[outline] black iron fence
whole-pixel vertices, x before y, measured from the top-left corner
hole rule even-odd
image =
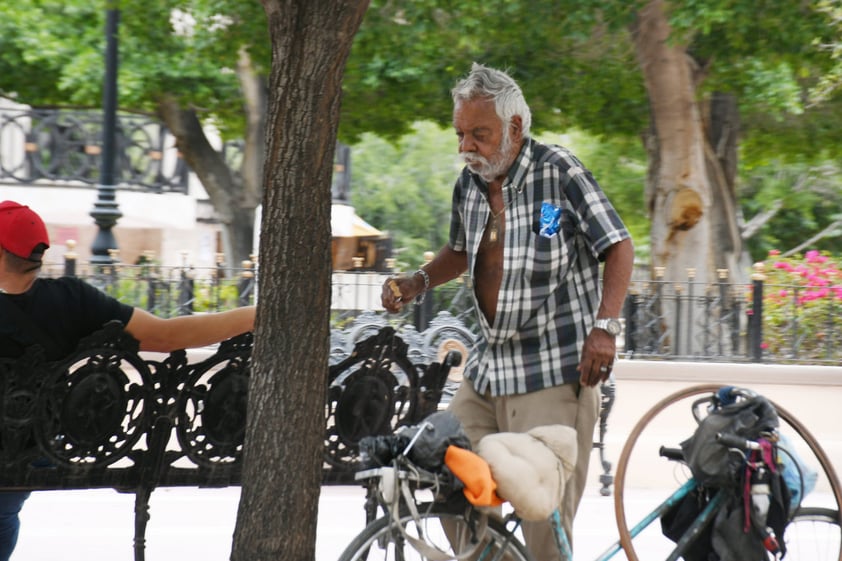
[[[842,295],[832,291],[822,298],[803,299],[804,288],[799,286],[770,284],[759,270],[749,284],[731,283],[723,273],[713,284],[698,283],[691,274],[685,282],[668,282],[656,276],[653,280],[632,282],[623,313],[624,331],[620,338],[621,355],[631,359],[696,360],[842,365]],[[84,278],[120,300],[164,317],[221,310],[256,302],[256,268],[249,262],[233,272],[224,268],[164,267],[152,263],[79,268],[74,259],[67,259],[63,267],[45,268],[44,275],[74,274]],[[410,339],[441,321],[454,325],[460,341],[475,340],[478,331],[472,304],[472,289],[468,278],[464,277],[431,291],[423,301],[405,307],[400,315],[387,314],[379,307],[379,294],[385,275],[371,272],[334,273],[331,320],[334,333],[349,331],[354,324],[372,327],[393,326],[405,337]]]
[[[654,280],[632,283],[624,308],[624,353],[631,358],[738,361],[842,365],[842,321],[839,317],[842,293],[830,291],[818,298],[803,298],[807,289],[801,285],[768,282],[761,265],[757,265],[750,282],[743,284],[730,282],[725,271],[719,271],[718,281],[709,284],[697,282],[691,270],[684,282],[667,282],[656,273]]]
[[[97,184],[100,180],[103,139],[102,111],[40,109],[0,107],[0,183],[16,183],[37,184],[43,181]],[[116,127],[116,181],[120,188],[146,191],[187,193],[189,168],[175,147],[175,139],[161,122],[147,116],[119,113]]]

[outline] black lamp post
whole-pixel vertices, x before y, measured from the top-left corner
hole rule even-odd
[[[93,264],[111,264],[113,260],[108,250],[118,249],[117,241],[111,230],[122,215],[116,201],[115,163],[116,149],[117,74],[118,64],[118,34],[119,12],[117,8],[117,0],[111,0],[108,4],[105,31],[106,36],[105,73],[103,93],[102,162],[100,183],[97,187],[98,196],[93,209],[90,213],[99,229],[91,248]]]

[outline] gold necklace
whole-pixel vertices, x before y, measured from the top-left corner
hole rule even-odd
[[[490,243],[496,243],[499,236],[500,225],[499,218],[514,201],[516,197],[513,195],[510,201],[506,204],[496,213],[492,211],[490,213],[490,218],[488,224],[488,230],[489,234],[488,239]],[[489,210],[490,208],[490,202],[489,204]]]

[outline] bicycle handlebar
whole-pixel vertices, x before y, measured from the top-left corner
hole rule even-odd
[[[730,448],[736,448],[743,451],[750,450],[760,450],[760,444],[755,441],[743,438],[733,434],[723,433],[717,433],[716,440],[722,444]]]
[[[659,454],[661,457],[665,457],[670,460],[679,461],[684,461],[684,456],[683,451],[679,448],[672,448],[664,446],[661,446],[659,450]]]

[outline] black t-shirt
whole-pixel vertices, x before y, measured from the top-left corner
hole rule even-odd
[[[104,324],[112,320],[119,320],[125,325],[129,322],[134,308],[122,303],[76,277],[64,277],[56,279],[37,279],[29,291],[23,294],[0,294],[0,296],[21,310],[52,341],[47,352],[47,359],[54,360],[62,359],[76,349],[81,339],[102,328]],[[22,355],[25,348],[39,342],[34,334],[18,324],[14,317],[8,317],[8,312],[0,315],[0,357],[15,358]]]

